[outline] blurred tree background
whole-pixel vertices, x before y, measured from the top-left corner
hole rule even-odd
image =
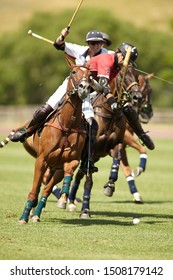
[[[33,32],[48,38],[53,41],[59,35],[61,31],[68,23],[74,10],[69,9],[57,15],[50,13],[38,13],[34,15],[32,19],[25,23],[19,31],[10,33],[0,37],[0,105],[27,105],[44,103],[54,92],[68,74],[69,70],[64,58],[64,53],[57,50],[50,44],[27,35],[28,30],[32,30]],[[109,12],[101,9],[96,12],[91,9],[82,9],[75,19],[75,25],[72,25],[69,36],[65,40],[70,42],[85,45],[85,38],[88,31],[95,29],[108,33],[112,41],[111,49],[115,48],[123,42],[129,42],[137,46],[139,52],[139,56],[137,60],[137,68],[149,73],[153,73],[157,76],[166,80],[173,82],[173,39],[171,35],[160,32],[155,32],[135,27],[131,24],[124,23],[123,21],[115,20]],[[150,81],[153,91],[152,99],[154,107],[163,108],[173,107],[173,85],[166,83],[153,77]],[[173,19],[170,23],[173,29]]]

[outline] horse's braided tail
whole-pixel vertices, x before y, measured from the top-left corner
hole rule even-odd
[[[11,138],[11,136],[13,136],[15,132],[14,131],[10,131],[12,132],[1,142],[0,143],[0,148],[2,148],[10,142]]]

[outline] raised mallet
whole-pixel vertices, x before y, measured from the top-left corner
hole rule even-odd
[[[33,33],[32,30],[29,30],[28,33],[29,35],[39,39],[47,42],[51,44],[55,44],[54,43],[53,41],[46,38],[37,34]],[[84,0],[80,0],[80,1],[74,13],[73,12],[73,16],[72,16],[70,21],[67,27],[68,31],[69,30],[74,19],[83,1]],[[64,39],[63,35],[62,38],[63,39]]]
[[[118,97],[118,103],[120,103],[123,89],[124,81],[128,65],[132,49],[131,45],[130,47],[129,45],[127,51],[125,58],[124,57],[123,68],[124,68],[123,75],[121,83],[119,92]]]
[[[80,0],[80,1],[72,17],[71,18],[71,19],[67,27],[68,31],[69,30],[74,19],[83,1],[84,0]],[[64,40],[64,36],[62,34],[61,39]]]

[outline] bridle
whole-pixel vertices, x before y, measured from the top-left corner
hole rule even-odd
[[[128,102],[130,102],[135,106],[140,106],[138,105],[141,101],[142,95],[141,96],[141,91],[139,90],[139,86],[137,81],[134,81],[128,85],[126,88],[125,83],[125,81],[122,87],[122,89],[121,104],[123,105]],[[119,85],[121,82],[121,77],[119,74],[117,77],[117,91],[119,87]],[[126,78],[125,79],[126,81]]]
[[[90,83],[89,85],[90,72],[88,67],[79,65],[74,65],[70,72],[70,73],[69,77],[68,77],[70,85],[70,89],[67,90],[67,93],[69,97],[72,95],[78,94],[79,98],[82,100],[87,97],[88,93],[89,95]],[[77,68],[81,68],[80,69],[84,74],[83,74],[81,78],[79,79],[76,78]],[[85,73],[84,72],[87,72]]]

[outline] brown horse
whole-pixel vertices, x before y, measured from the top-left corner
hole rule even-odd
[[[127,121],[126,123],[126,128],[122,147],[120,151],[121,158],[120,165],[126,178],[130,191],[133,196],[133,201],[136,203],[143,203],[142,198],[137,189],[135,182],[134,177],[138,176],[145,171],[147,162],[147,153],[146,148],[137,141],[133,131]],[[152,74],[145,75],[147,76],[139,75],[137,77],[138,81],[140,90],[142,95],[142,99],[141,104],[139,108],[139,118],[142,123],[146,123],[150,120],[153,115],[153,112],[151,102],[151,92],[152,90],[148,80],[154,75]],[[112,164],[110,173],[109,180],[104,186],[104,193],[108,196],[112,196],[115,189],[115,183],[118,178],[118,173],[117,169],[119,168],[119,161],[116,159],[114,159]],[[133,171],[129,164],[126,148],[131,147],[137,150],[140,155],[140,159],[139,166]]]
[[[36,132],[34,136],[29,138],[24,145],[27,150],[31,155],[36,156],[34,176],[32,188],[30,192],[22,215],[19,221],[20,224],[26,224],[28,221],[31,209],[36,207],[32,219],[35,222],[40,221],[41,210],[46,206],[46,201],[52,190],[53,186],[64,178],[63,183],[64,193],[62,192],[63,199],[66,200],[67,198],[73,174],[80,161],[81,155],[85,141],[86,135],[85,126],[82,111],[82,100],[88,95],[90,87],[90,72],[88,68],[83,66],[76,66],[69,61],[71,69],[68,81],[67,89],[62,102],[55,114],[51,115],[45,124],[40,137]],[[38,204],[38,196],[46,171],[47,173],[44,190],[42,192],[41,197]]]
[[[121,108],[117,114],[113,113],[104,96],[98,94],[93,100],[92,104],[95,112],[95,117],[94,117],[98,124],[98,129],[94,151],[94,161],[97,162],[101,158],[109,155],[113,158],[120,159],[120,155],[121,143],[123,143],[126,126],[126,120]],[[129,65],[126,74],[124,81],[124,86],[125,90],[121,98],[121,103],[126,102],[132,102],[133,97],[136,102],[139,96],[141,98],[138,84],[136,80],[133,66]],[[93,183],[92,173],[88,173],[84,185],[84,191],[82,207],[80,218],[90,218],[90,196]],[[75,196],[81,180],[85,174],[79,169],[75,177],[69,197],[69,203],[68,207],[69,211],[74,211],[75,207],[74,202]],[[121,70],[119,74],[118,89],[120,86],[123,72]],[[116,151],[114,148],[116,145]]]

